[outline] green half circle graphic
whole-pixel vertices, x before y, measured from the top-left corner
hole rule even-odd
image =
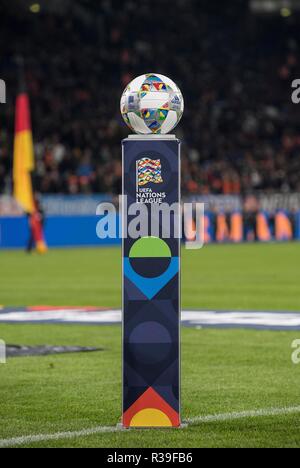
[[[152,257],[161,258],[171,258],[171,251],[169,247],[165,241],[159,238],[155,237],[143,237],[136,241],[132,247],[129,253],[129,258],[154,258]]]

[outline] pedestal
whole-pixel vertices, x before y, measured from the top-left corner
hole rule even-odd
[[[168,214],[161,215],[158,209],[174,206],[180,202],[180,141],[171,135],[149,137],[136,135],[130,137],[122,142],[123,156],[123,209],[122,217],[123,231],[123,406],[122,427],[180,427],[180,419],[180,228],[179,231],[180,216],[169,211],[170,227],[168,234]],[[138,207],[143,214],[138,214]]]

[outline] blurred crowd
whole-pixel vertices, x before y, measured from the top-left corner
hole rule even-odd
[[[12,0],[8,9],[0,7],[2,23],[0,33],[0,77],[7,82],[7,104],[0,107],[0,194],[11,191],[14,105],[18,86],[16,61],[20,55],[25,59],[26,79],[30,96],[36,161],[35,188],[42,193],[92,193],[121,191],[121,167],[120,140],[128,134],[119,112],[119,100],[123,89],[130,80],[142,73],[157,72],[171,77],[181,88],[185,98],[186,110],[176,133],[183,141],[182,193],[209,194],[243,194],[261,190],[272,193],[300,191],[300,107],[291,103],[291,81],[300,77],[299,49],[300,43],[300,18],[294,15],[289,18],[261,18],[253,16],[242,1],[217,3],[194,0],[145,0],[104,0],[100,2],[74,2],[64,14],[14,11]]]

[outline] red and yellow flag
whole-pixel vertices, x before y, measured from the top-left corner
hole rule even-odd
[[[31,176],[35,166],[34,159],[33,142],[31,126],[30,109],[28,96],[26,92],[21,92],[17,98],[16,105],[15,128],[13,164],[14,197],[26,213],[30,214],[29,223],[35,242],[37,251],[44,254],[47,250],[47,246],[44,237],[43,229],[39,213],[36,206],[33,193],[32,180]]]
[[[14,196],[17,201],[22,207],[26,213],[33,213],[35,209],[31,177],[31,173],[34,169],[34,157],[29,102],[28,96],[25,92],[18,95],[16,103],[15,129],[13,169],[14,192]]]

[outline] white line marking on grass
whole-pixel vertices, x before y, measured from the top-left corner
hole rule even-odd
[[[219,328],[230,327],[277,330],[300,330],[300,312],[242,311],[189,311],[183,310],[181,316],[182,324],[186,326],[191,326],[195,327],[200,326],[206,327],[206,326]],[[40,311],[27,309],[29,310],[0,309],[0,322],[9,323],[38,323],[42,322],[49,323],[54,323],[97,324],[101,325],[108,324],[119,324],[122,320],[121,310],[91,310],[83,308],[77,308],[69,309],[60,308],[51,309],[50,306],[48,310],[44,309]]]
[[[62,432],[50,434],[43,434],[23,436],[13,438],[9,439],[0,439],[0,448],[22,445],[29,444],[37,442],[43,442],[55,440],[65,439],[69,439],[87,436],[93,435],[95,434],[115,432],[119,430],[117,427],[103,426],[99,426],[93,428],[71,432]]]
[[[256,410],[252,410],[239,412],[228,413],[212,415],[202,416],[186,419],[185,421],[187,424],[194,425],[201,423],[212,422],[225,421],[229,421],[239,419],[260,417],[267,416],[287,415],[289,414],[300,413],[300,405],[295,407],[273,408]]]
[[[122,432],[127,433],[119,426],[99,426],[93,428],[75,431],[63,432],[48,434],[43,434],[23,436],[7,439],[0,439],[0,448],[43,442],[84,437],[97,434],[105,433]],[[195,418],[189,418],[184,421],[183,422],[189,425],[194,425],[211,422],[226,421],[249,418],[274,416],[300,413],[300,406],[293,407],[275,408],[253,410],[239,412],[227,413],[194,417]]]

